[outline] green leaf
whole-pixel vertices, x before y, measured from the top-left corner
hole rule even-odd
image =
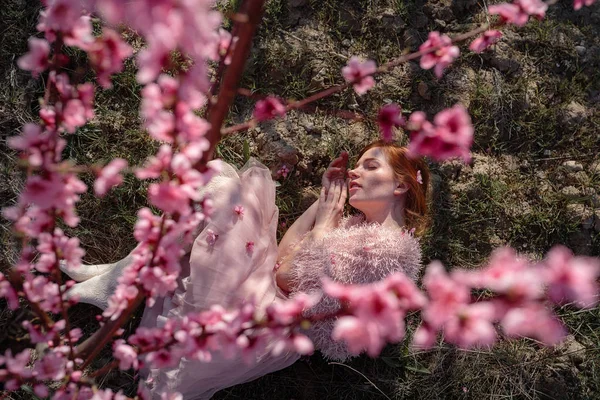
[[[431,375],[431,373],[427,368],[415,366],[407,366],[409,365],[405,366],[406,369],[411,371],[424,374]]]
[[[400,358],[396,357],[380,357],[381,360],[391,367],[396,368],[402,367],[403,364],[400,362]]]

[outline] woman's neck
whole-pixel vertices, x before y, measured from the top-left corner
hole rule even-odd
[[[367,210],[367,212],[363,212],[367,223],[377,223],[384,227],[392,229],[399,229],[405,226],[404,208],[400,205],[390,209]]]

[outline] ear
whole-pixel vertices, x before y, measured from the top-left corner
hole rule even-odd
[[[397,187],[394,191],[394,195],[400,196],[401,195],[409,191],[409,186],[404,182],[400,182]]]

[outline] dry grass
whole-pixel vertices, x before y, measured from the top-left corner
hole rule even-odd
[[[565,243],[580,253],[600,256],[600,234],[583,226],[581,218],[572,212],[575,204],[591,210],[596,206],[592,191],[600,192],[600,174],[591,173],[590,165],[598,160],[600,71],[600,30],[591,13],[600,13],[599,7],[575,14],[562,4],[546,20],[507,32],[505,40],[491,52],[481,56],[464,54],[440,80],[411,62],[378,79],[380,85],[362,98],[348,91],[318,102],[318,114],[291,114],[285,122],[264,124],[246,134],[231,136],[219,144],[218,155],[239,167],[251,154],[276,171],[286,159],[284,153],[292,148],[298,159],[289,178],[280,180],[277,199],[281,221],[289,226],[313,201],[322,173],[331,158],[343,150],[354,154],[376,136],[374,117],[383,102],[400,102],[405,110],[424,110],[430,115],[458,101],[468,105],[476,128],[475,161],[471,166],[431,163],[435,186],[433,202],[434,224],[423,240],[426,261],[438,258],[451,267],[478,267],[497,246],[509,244],[537,259],[554,244]],[[387,347],[379,359],[360,357],[344,365],[329,363],[319,355],[301,360],[289,368],[217,394],[216,399],[410,398],[427,399],[509,398],[514,399],[600,399],[600,309],[579,312],[566,308],[557,310],[580,345],[581,360],[565,355],[569,349],[543,349],[530,341],[505,342],[491,351],[464,352],[445,345],[425,353],[411,354],[404,343]],[[469,23],[483,19],[477,2],[466,13],[455,8],[471,2],[452,2],[455,17],[442,26],[437,2],[420,0],[395,0],[309,1],[303,9],[290,8],[285,0],[271,0],[242,84],[263,94],[274,93],[296,99],[343,80],[338,72],[348,56],[355,54],[385,62],[407,49],[415,49],[433,28],[449,33],[464,31]],[[17,133],[22,124],[35,119],[36,103],[43,86],[16,68],[16,59],[27,50],[26,38],[35,32],[36,10],[16,0],[0,7],[0,21],[6,22],[0,37],[0,178],[0,206],[12,205],[23,182],[14,154],[5,147],[5,138]],[[133,165],[139,164],[157,148],[140,129],[138,116],[139,92],[131,62],[110,90],[97,93],[97,119],[70,137],[64,156],[78,163],[103,163],[114,157],[124,157]],[[146,205],[145,186],[129,175],[123,185],[101,200],[86,193],[77,207],[83,223],[69,233],[79,237],[87,252],[86,263],[105,262],[123,257],[135,243],[131,234],[138,208]],[[0,350],[27,346],[27,338],[18,322],[27,316],[27,308],[11,313],[0,303]],[[2,271],[12,263],[18,248],[6,221],[0,220],[0,236],[4,250],[0,256]],[[96,329],[95,308],[80,304],[71,310],[72,321],[88,334]],[[136,387],[130,374],[117,371],[103,378],[100,384],[132,394]],[[252,101],[239,97],[230,118],[236,122],[251,113]],[[586,118],[568,118],[566,108],[575,101],[587,109]],[[331,115],[341,111],[359,111],[366,120],[357,123]],[[582,163],[585,176],[569,173],[561,164],[568,159]],[[582,194],[574,198],[562,193],[564,186],[574,186]],[[111,355],[105,351],[92,368],[105,364]],[[573,48],[583,42],[588,53],[580,55]],[[139,322],[139,312],[126,329],[130,333]],[[383,19],[384,12],[400,19]],[[221,6],[233,10],[235,1]],[[27,392],[13,398],[32,398]]]

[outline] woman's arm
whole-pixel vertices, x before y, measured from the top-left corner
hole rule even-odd
[[[285,234],[280,242],[278,247],[279,253],[278,258],[281,259],[288,255],[291,250],[291,246],[295,243],[299,241],[301,237],[311,230],[314,224],[318,205],[318,198],[290,227]]]
[[[290,282],[290,273],[295,255],[301,248],[307,240],[320,240],[328,232],[338,226],[342,216],[343,209],[347,196],[346,190],[347,186],[347,182],[337,181],[330,183],[328,188],[323,187],[319,199],[311,208],[316,205],[314,212],[314,227],[304,235],[301,241],[291,248],[287,246],[285,255],[279,258],[279,267],[276,273],[276,281],[278,286],[283,290],[289,293],[291,291]]]

